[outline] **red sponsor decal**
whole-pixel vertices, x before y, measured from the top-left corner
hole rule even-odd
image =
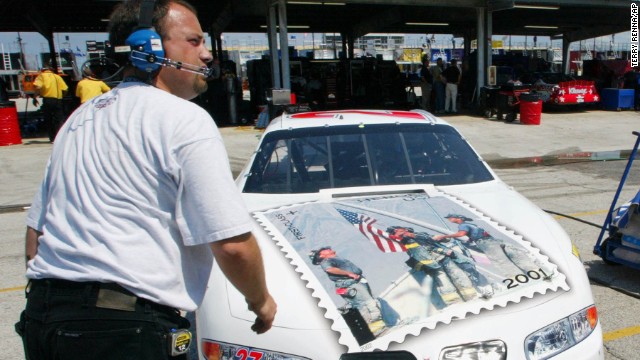
[[[341,114],[356,114],[367,115],[382,116],[395,117],[417,119],[425,119],[423,115],[418,113],[406,111],[385,111],[363,110],[346,110],[342,111],[320,112],[314,112],[294,114],[290,115],[291,118],[298,119],[321,118],[329,118],[337,116]]]

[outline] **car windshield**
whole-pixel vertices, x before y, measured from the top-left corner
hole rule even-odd
[[[451,126],[419,124],[384,124],[380,125],[354,125],[310,128],[275,131],[267,134],[261,144],[243,190],[246,193],[301,193],[316,192],[321,189],[378,185],[411,184],[455,185],[488,181],[493,179],[492,175],[463,138]]]

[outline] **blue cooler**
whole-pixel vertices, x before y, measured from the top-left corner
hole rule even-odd
[[[635,93],[634,89],[626,89],[608,88],[604,88],[601,93],[601,101],[605,110],[612,110],[619,111],[623,109],[633,109],[635,101]]]

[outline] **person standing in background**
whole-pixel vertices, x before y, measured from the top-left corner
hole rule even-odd
[[[85,68],[83,78],[77,85],[75,95],[80,99],[80,103],[82,104],[91,99],[107,92],[111,89],[111,88],[102,81],[95,78],[91,70]]]
[[[457,104],[458,86],[460,82],[461,78],[461,72],[457,65],[457,59],[452,59],[450,64],[444,71],[442,75],[445,78],[446,82],[445,112],[455,114],[457,113]]]
[[[431,95],[433,84],[433,76],[431,73],[429,58],[426,54],[422,60],[423,64],[420,73],[420,82],[422,97],[421,107],[428,112],[431,108],[430,104],[431,102]]]
[[[432,68],[433,86],[435,93],[436,102],[435,109],[435,114],[441,114],[444,112],[445,102],[445,86],[444,79],[442,76],[443,71],[444,71],[442,58],[437,58],[436,66]]]
[[[43,98],[41,107],[48,133],[49,141],[53,142],[61,125],[64,121],[64,117],[62,99],[64,95],[68,90],[68,86],[60,76],[54,73],[50,67],[44,67],[42,71],[36,78],[34,82],[34,86],[38,94]]]

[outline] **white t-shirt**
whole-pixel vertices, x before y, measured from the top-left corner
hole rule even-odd
[[[116,282],[138,296],[169,306],[191,311],[199,305],[204,294],[214,258],[207,244],[249,232],[252,228],[251,218],[233,181],[225,148],[220,133],[208,113],[196,105],[149,85],[130,81],[78,108],[58,133],[41,188],[36,195],[27,217],[27,225],[42,232],[36,257],[28,263],[27,278],[60,278],[75,281]]]

